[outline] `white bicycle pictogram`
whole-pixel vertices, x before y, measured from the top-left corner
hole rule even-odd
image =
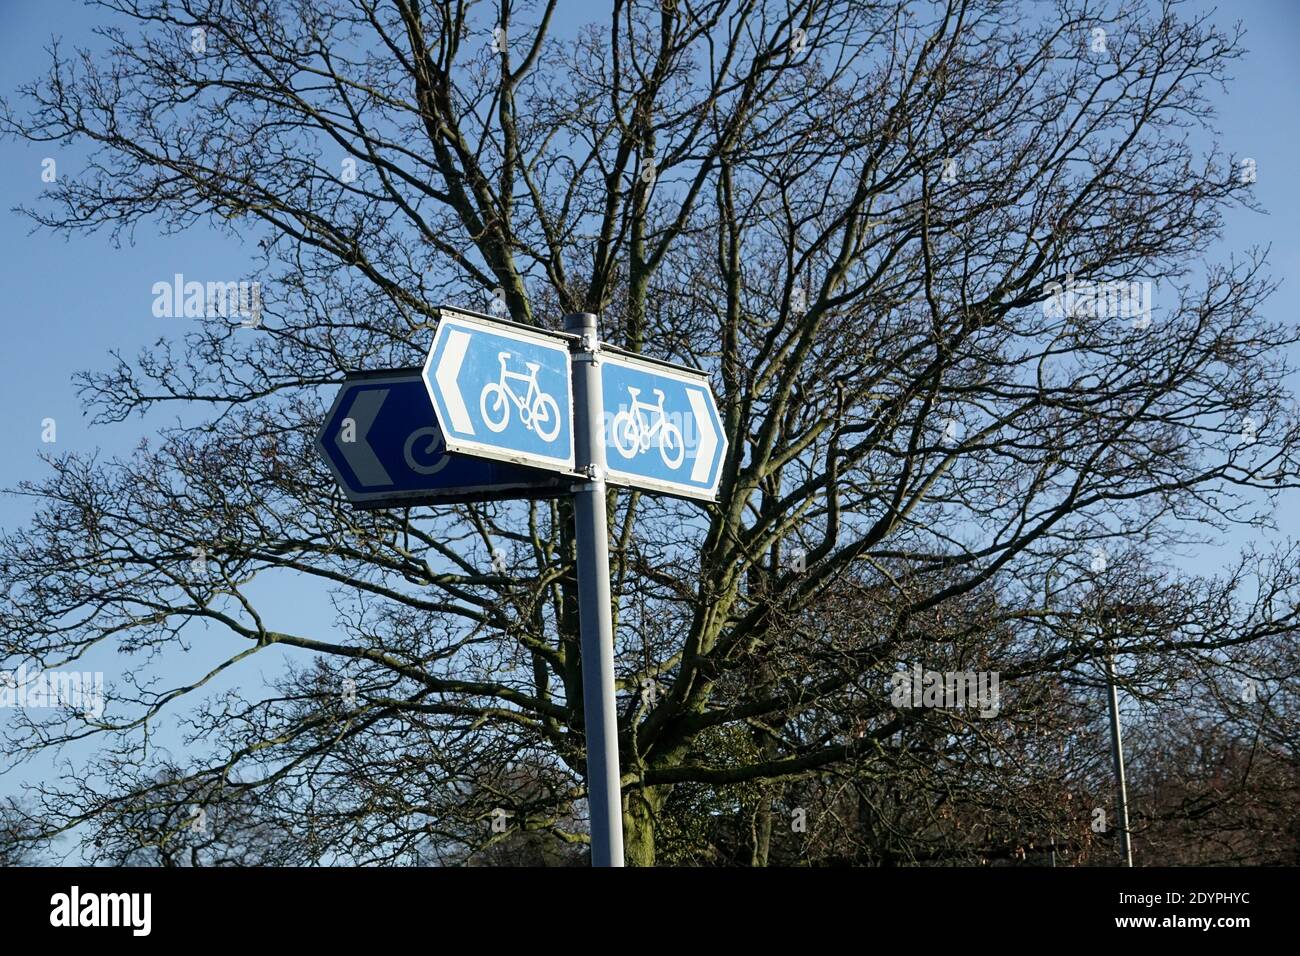
[[[510,353],[504,351],[497,353],[500,364],[500,379],[483,387],[480,398],[480,409],[484,423],[493,432],[502,432],[510,421],[510,406],[512,402],[518,410],[521,423],[529,430],[534,430],[543,441],[553,441],[558,434],[561,424],[558,404],[554,398],[540,390],[536,379],[541,363],[525,362],[527,374],[507,370],[506,364]],[[522,397],[509,385],[511,381],[526,383],[527,387]]]
[[[640,389],[628,387],[628,392],[631,398],[631,406],[615,415],[611,424],[613,443],[622,456],[629,459],[649,449],[651,442],[657,436],[660,455],[666,465],[671,469],[678,469],[684,460],[685,448],[682,434],[679,428],[667,420],[664,410],[665,395],[661,389],[652,389],[658,400],[657,405],[639,400]]]

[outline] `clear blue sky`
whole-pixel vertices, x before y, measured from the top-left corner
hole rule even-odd
[[[79,155],[69,149],[0,141],[0,306],[4,334],[0,342],[0,445],[0,488],[42,475],[42,419],[57,421],[57,451],[102,449],[105,454],[125,453],[152,424],[134,419],[122,425],[91,428],[84,417],[70,378],[76,370],[103,367],[110,349],[129,356],[161,335],[181,335],[186,319],[157,319],[151,314],[152,284],[180,272],[196,278],[243,276],[249,257],[237,241],[201,230],[164,238],[142,228],[131,245],[115,248],[104,234],[65,239],[45,232],[31,233],[30,223],[9,211],[16,205],[34,203],[42,190],[41,163],[46,156],[56,158],[60,176],[76,175]],[[1219,98],[1219,125],[1225,150],[1258,161],[1257,195],[1269,214],[1233,212],[1219,253],[1271,244],[1271,272],[1285,281],[1266,309],[1276,318],[1294,321],[1300,301],[1300,177],[1295,166],[1300,153],[1300,7],[1296,0],[1249,0],[1223,5],[1214,18],[1227,27],[1238,18],[1245,24],[1248,55],[1236,65],[1229,95]],[[69,45],[94,45],[89,28],[107,14],[67,0],[0,0],[0,87],[6,94],[45,71],[49,38],[56,33]],[[266,597],[269,626],[302,624],[303,606],[290,589]],[[221,647],[204,647],[200,640],[190,658],[169,663],[169,677],[193,676],[207,659],[234,648],[228,639],[220,638]],[[0,527],[21,526],[30,507],[25,500],[0,495]],[[1245,541],[1237,537],[1218,551],[1188,557],[1204,568],[1225,562]],[[1284,533],[1293,532],[1300,503],[1294,495],[1284,500],[1276,518]],[[0,778],[0,794],[15,792],[17,777]],[[48,762],[27,767],[24,777],[48,772]],[[122,662],[106,661],[110,675]],[[1190,9],[1213,9],[1208,3]]]

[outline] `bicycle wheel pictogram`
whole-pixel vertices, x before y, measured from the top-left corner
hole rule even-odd
[[[611,424],[612,435],[615,448],[625,459],[631,459],[640,451],[641,437],[640,423],[636,416],[629,410],[624,410],[616,414]]]
[[[685,451],[684,441],[680,429],[665,421],[659,435],[659,449],[662,460],[671,469],[675,470],[680,467],[684,459]]]
[[[505,429],[510,419],[510,404],[505,386],[499,383],[490,383],[481,391],[480,402],[480,410],[483,422],[490,431],[498,433]]]
[[[540,438],[545,441],[553,441],[559,434],[561,423],[558,404],[554,398],[547,394],[539,394],[531,410],[531,425],[535,430]]]

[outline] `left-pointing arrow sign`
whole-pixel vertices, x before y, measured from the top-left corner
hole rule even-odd
[[[575,337],[443,306],[424,370],[428,394],[451,452],[551,470],[572,472],[575,459],[570,343]]]
[[[362,373],[349,376],[341,386],[316,441],[317,449],[349,501],[360,509],[512,498],[549,497],[567,494],[569,483],[549,472],[494,461],[449,454],[434,415],[419,368]]]

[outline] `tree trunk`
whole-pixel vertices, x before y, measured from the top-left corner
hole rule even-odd
[[[637,788],[628,792],[623,816],[624,828],[625,862],[627,866],[642,866],[651,867],[655,865],[655,824],[658,813],[668,792],[652,788]]]
[[[761,799],[760,806],[755,815],[754,828],[754,843],[750,866],[759,867],[766,867],[769,860],[772,829],[772,807],[773,799],[770,794],[765,794]]]

